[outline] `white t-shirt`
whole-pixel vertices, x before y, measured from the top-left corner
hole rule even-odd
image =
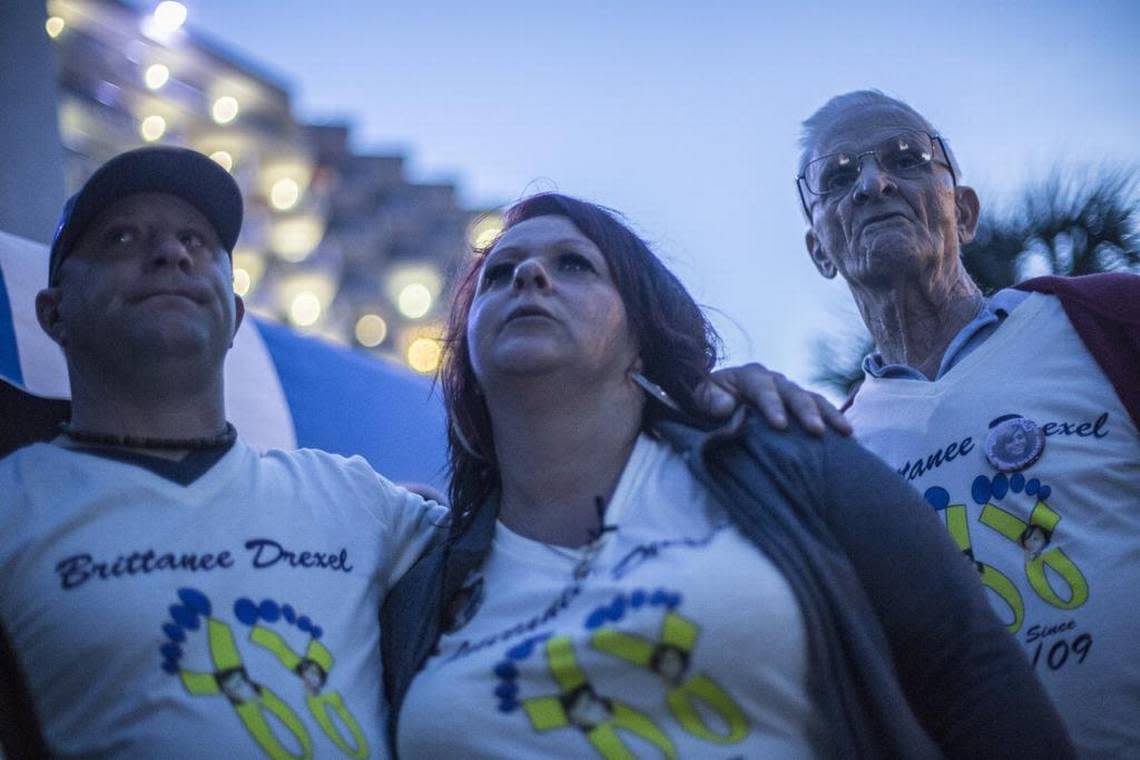
[[[975,563],[995,609],[1021,644],[1062,716],[1083,756],[1120,757],[1140,752],[1140,518],[1140,436],[1114,390],[1069,323],[1057,298],[1033,293],[1017,307],[993,335],[936,381],[867,378],[848,414],[860,441],[911,482],[943,517],[954,539]],[[998,465],[1026,460],[1035,435],[1022,428],[1016,441],[1011,436],[1024,419],[1034,421],[1045,444],[1037,461],[1003,474],[987,456],[987,446]]]
[[[460,618],[468,622],[442,638],[439,649],[413,683],[401,710],[398,739],[401,757],[657,758],[662,757],[809,757],[820,735],[818,710],[807,693],[808,660],[803,618],[789,585],[768,559],[734,528],[668,446],[643,435],[637,442],[606,513],[605,524],[614,526],[593,549],[573,550],[528,540],[499,524],[480,580],[470,578],[476,591]],[[575,570],[586,558],[590,572],[576,580]]]
[[[378,610],[387,589],[405,572],[446,520],[445,509],[394,486],[371,470],[361,458],[346,459],[315,450],[257,452],[239,441],[203,475],[183,486],[142,466],[48,444],[30,446],[0,461],[0,613],[26,677],[49,747],[64,757],[379,757],[386,751],[381,703]]]

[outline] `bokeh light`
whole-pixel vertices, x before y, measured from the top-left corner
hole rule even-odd
[[[271,249],[284,260],[293,263],[298,263],[306,259],[320,243],[324,233],[324,220],[317,214],[302,214],[274,220],[270,229],[269,241]]]
[[[185,22],[187,17],[187,9],[183,4],[174,0],[162,0],[156,7],[153,13],[155,23],[160,31],[171,32],[178,30]]]
[[[502,231],[502,217],[497,214],[485,214],[475,221],[468,229],[467,237],[468,245],[474,250],[479,251],[489,246]]]
[[[232,171],[233,167],[233,157],[228,151],[221,150],[211,153],[209,157],[221,166],[228,172]]]
[[[418,319],[424,316],[431,308],[433,300],[431,291],[422,283],[411,283],[401,290],[397,300],[397,305],[402,315],[410,319]]]
[[[413,369],[424,374],[432,373],[438,368],[442,355],[442,348],[439,341],[428,337],[420,337],[411,342],[407,350],[406,356],[408,365]]]
[[[249,272],[245,269],[241,267],[235,266],[233,270],[233,288],[235,293],[240,296],[245,296],[249,293],[252,283],[252,278]]]
[[[64,19],[58,16],[52,16],[46,20],[45,27],[46,31],[50,38],[55,39],[62,33],[66,25]]]
[[[306,290],[295,295],[290,305],[289,313],[290,319],[296,326],[305,327],[313,325],[320,317],[323,307],[319,297],[311,291]]]
[[[151,64],[145,71],[144,76],[144,82],[147,88],[151,90],[157,90],[163,87],[169,79],[170,73],[169,68],[163,64],[159,63]]]
[[[386,339],[388,331],[387,323],[377,314],[365,314],[358,319],[355,326],[354,333],[357,341],[363,346],[371,348],[380,345]]]
[[[232,255],[235,289],[238,295],[245,296],[254,291],[265,271],[265,261],[264,254],[255,249],[242,246],[234,249]]]
[[[300,197],[300,188],[296,180],[290,177],[286,177],[279,180],[273,184],[270,194],[270,201],[273,207],[279,210],[287,210],[296,205]]]
[[[231,96],[222,96],[215,101],[211,110],[212,117],[215,122],[221,125],[227,124],[231,122],[237,117],[239,110],[239,105],[237,100]]]
[[[167,126],[164,117],[157,115],[150,115],[143,119],[140,125],[139,132],[140,136],[147,142],[152,142],[158,140],[165,134]]]

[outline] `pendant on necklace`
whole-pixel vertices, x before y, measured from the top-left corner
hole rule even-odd
[[[446,605],[444,633],[453,633],[466,625],[474,616],[485,599],[485,586],[482,574],[479,570],[473,570],[467,576],[460,588]]]
[[[590,556],[586,556],[581,559],[574,568],[573,575],[574,579],[578,581],[584,580],[590,574]]]

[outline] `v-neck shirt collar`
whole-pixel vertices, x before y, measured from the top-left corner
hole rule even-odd
[[[236,439],[224,447],[189,451],[186,456],[179,460],[174,460],[142,453],[138,451],[92,446],[74,446],[62,447],[69,451],[101,458],[143,468],[156,475],[181,486],[189,486],[211,470],[234,446]]]

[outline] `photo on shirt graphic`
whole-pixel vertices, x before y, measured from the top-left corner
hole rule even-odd
[[[930,485],[923,493],[926,502],[943,516],[953,540],[975,568],[1007,627],[1022,643],[1035,669],[1054,671],[1083,665],[1094,645],[1094,632],[1081,625],[1078,611],[1086,604],[1092,594],[1088,577],[1067,549],[1063,508],[1052,486],[1033,476],[1031,466],[1024,472],[981,472],[971,480],[968,501],[941,485]],[[1037,461],[1045,435],[1070,428],[1050,424],[1042,427],[1024,425],[1016,415],[1007,415],[1002,425],[994,426],[987,447],[1009,461]],[[980,556],[973,544],[979,530],[988,537],[1001,536],[1009,550],[998,556]],[[1101,431],[1107,415],[1087,427]],[[1063,618],[1041,611],[1042,601],[1048,610],[1067,615]]]
[[[537,633],[506,647],[502,659],[493,666],[495,707],[500,713],[522,715],[533,732],[544,734],[567,730],[581,734],[600,758],[623,758],[632,756],[623,736],[638,739],[656,748],[665,758],[677,757],[677,748],[669,733],[677,729],[711,745],[733,745],[745,740],[751,729],[747,716],[733,697],[711,676],[691,669],[692,652],[700,643],[701,628],[681,613],[682,594],[661,589],[637,589],[617,595],[609,604],[596,607],[585,618],[580,636]],[[644,694],[645,705],[628,703],[612,697],[590,679],[590,664],[602,657],[620,662],[658,676],[660,690]],[[623,629],[622,623],[637,617],[660,619],[658,632],[652,639]],[[657,704],[664,700],[670,725],[662,726]],[[546,685],[536,690],[536,680]]]
[[[321,732],[348,758],[366,758],[370,748],[356,716],[337,689],[328,686],[335,667],[335,657],[322,641],[324,632],[320,625],[287,602],[239,597],[228,610],[220,609],[201,591],[187,586],[177,591],[177,602],[169,607],[169,618],[161,622],[166,641],[159,647],[162,670],[179,680],[190,697],[217,700],[233,709],[218,712],[218,720],[240,720],[253,743],[267,756],[276,760],[313,756],[312,730]],[[288,691],[273,688],[264,683],[272,674],[249,671],[243,652],[252,646],[268,652],[281,668],[295,676]]]

